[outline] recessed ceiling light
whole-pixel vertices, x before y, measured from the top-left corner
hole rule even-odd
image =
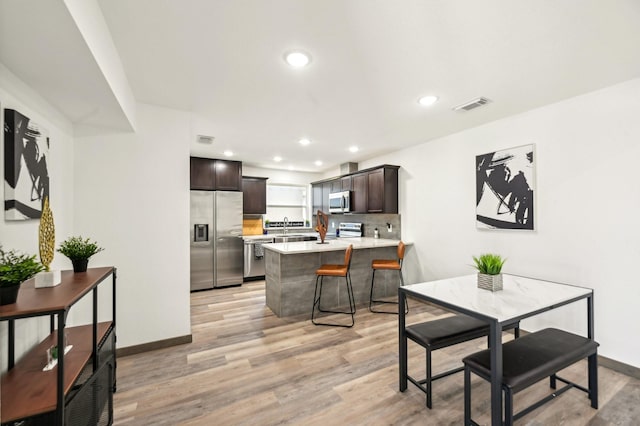
[[[299,140],[299,144],[304,145],[302,146],[306,146],[310,144],[312,142],[308,139],[304,138]]]
[[[323,162],[319,160],[318,160],[313,163],[317,166],[322,166]]]
[[[276,157],[273,157],[273,159],[275,162],[279,162],[282,161],[282,157],[278,156],[274,156]]]
[[[286,53],[284,57],[286,62],[291,66],[296,68],[300,68],[305,66],[309,64],[311,60],[311,56],[306,53],[301,51],[292,51],[287,53]]]
[[[224,155],[228,157],[230,157],[234,155],[232,151],[228,150],[227,150],[223,152]]]
[[[354,153],[359,151],[359,148],[356,146],[351,146],[349,149],[350,152]]]
[[[438,97],[437,96],[429,95],[430,96],[426,96],[419,98],[418,103],[423,106],[430,106],[434,104],[434,103],[438,101]]]

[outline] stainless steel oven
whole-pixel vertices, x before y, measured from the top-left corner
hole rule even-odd
[[[350,191],[341,191],[343,192],[333,193],[329,194],[329,209],[330,213],[346,213],[350,212]]]

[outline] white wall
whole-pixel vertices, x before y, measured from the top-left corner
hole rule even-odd
[[[118,267],[117,319],[118,323],[118,347],[126,347],[190,334],[189,243],[188,239],[189,213],[189,155],[187,139],[190,134],[189,113],[142,104],[138,104],[136,133],[77,138],[75,146],[75,232],[95,238],[107,249],[93,258],[90,265],[95,266],[110,264]]]
[[[243,165],[243,175],[246,176],[265,177],[269,178],[267,182],[273,184],[307,185],[314,181],[320,180],[323,178],[321,173],[302,172],[279,170],[247,166]]]
[[[73,166],[74,161],[72,127],[70,122],[36,93],[21,81],[0,62],[0,108],[5,109],[15,109],[35,121],[48,131],[50,139],[48,166],[50,181],[50,205],[53,213],[56,232],[56,243],[72,232],[74,219]],[[38,220],[18,221],[5,221],[2,209],[0,221],[0,243],[5,250],[17,249],[25,253],[39,255],[38,242]],[[48,327],[48,317],[41,320],[30,319],[16,321],[16,359],[19,359],[23,352],[49,334]],[[6,369],[6,322],[1,322],[0,327],[0,348],[1,370]],[[72,266],[65,257],[57,253],[51,266],[55,269],[68,269]],[[0,137],[3,141],[0,145],[0,165],[4,165],[4,131]],[[0,199],[4,201],[4,167],[2,167],[2,177],[3,183],[0,187]],[[4,129],[4,110],[0,116],[0,130]]]
[[[640,227],[637,222],[640,205],[638,162],[640,153],[640,78],[502,120],[361,163],[362,169],[384,163],[400,165],[400,212],[402,216],[402,238],[415,243],[421,281],[473,273],[470,256],[491,250],[506,256],[505,272],[530,276],[590,287],[595,289],[595,336],[601,345],[600,354],[640,368],[640,325],[636,311],[640,298],[637,267],[640,257]],[[480,231],[475,226],[475,155],[530,143],[535,144],[537,174],[536,183],[536,232]],[[562,325],[578,332],[585,330],[586,304],[581,304],[525,322],[524,327],[531,330],[552,324]]]

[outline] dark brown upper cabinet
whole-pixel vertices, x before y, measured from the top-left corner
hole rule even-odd
[[[242,191],[242,163],[238,161],[219,160],[215,160],[215,184],[216,190],[233,191]]]
[[[398,172],[399,166],[387,165],[380,166],[352,173],[337,178],[312,183],[312,190],[314,214],[319,207],[324,211],[328,211],[328,196],[329,192],[351,191],[351,213],[381,213],[398,214]]]
[[[360,173],[352,176],[352,181],[351,208],[351,212],[356,213],[367,213],[367,198],[368,194],[367,185],[367,173]]]
[[[368,171],[367,176],[367,213],[381,213],[398,214],[398,171],[399,167],[395,166],[389,166],[385,165],[377,169]]]
[[[215,160],[195,157],[190,157],[190,189],[195,190],[215,190],[215,183],[214,178],[215,174],[214,170]]]
[[[242,188],[243,196],[243,213],[246,214],[256,214],[254,215],[266,214],[266,184],[267,178],[259,177],[250,177],[244,176],[242,179],[243,184]]]
[[[192,157],[190,159],[190,188],[193,190],[211,190],[242,191],[242,162],[236,161]]]

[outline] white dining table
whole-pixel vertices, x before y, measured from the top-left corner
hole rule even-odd
[[[593,290],[588,288],[507,274],[503,274],[503,290],[493,292],[477,287],[477,275],[470,275],[408,285],[399,288],[399,306],[403,306],[407,297],[432,303],[454,312],[463,314],[486,321],[489,325],[489,343],[491,354],[491,425],[502,425],[502,329],[523,319],[584,299],[587,303],[587,338],[594,340]],[[406,315],[403,309],[399,309],[399,386],[401,393],[407,389],[407,356]]]

